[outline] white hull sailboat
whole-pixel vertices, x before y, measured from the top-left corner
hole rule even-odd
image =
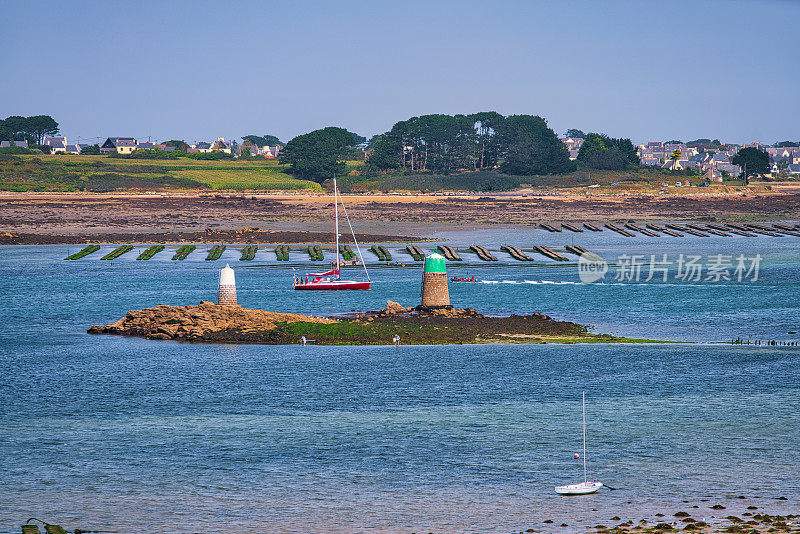
[[[604,485],[600,482],[595,480],[591,481],[587,480],[586,437],[585,397],[585,391],[582,395],[583,433],[583,462],[584,482],[560,486],[555,487],[556,493],[563,495],[583,495],[595,493]]]

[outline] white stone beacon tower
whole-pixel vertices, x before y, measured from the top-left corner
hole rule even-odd
[[[220,270],[218,290],[218,304],[228,306],[233,305],[237,305],[237,299],[235,279],[234,271],[227,263],[225,268]]]

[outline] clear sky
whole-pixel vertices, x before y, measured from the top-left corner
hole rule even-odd
[[[0,12],[5,20],[0,31],[0,116],[52,114],[70,140],[126,136],[204,140],[270,133],[285,141],[298,134],[329,125],[342,126],[368,137],[388,130],[396,121],[427,113],[469,113],[491,109],[504,114],[541,114],[559,134],[571,127],[644,141],[708,137],[734,142],[800,140],[800,2],[783,0],[652,1],[362,1],[195,1],[69,2],[0,0]]]

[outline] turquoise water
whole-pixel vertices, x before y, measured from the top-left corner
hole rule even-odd
[[[325,315],[382,307],[389,298],[411,306],[418,298],[419,269],[373,267],[371,292],[310,294],[290,290],[291,268],[277,264],[269,251],[259,252],[253,265],[243,267],[232,249],[213,264],[199,251],[184,262],[171,262],[168,250],[148,262],[134,261],[139,249],[113,262],[98,260],[111,246],[79,262],[60,261],[79,247],[2,247],[0,332],[0,531],[14,532],[31,515],[73,527],[134,532],[511,532],[529,529],[567,533],[620,516],[624,520],[689,509],[696,518],[711,518],[710,504],[723,503],[722,517],[752,504],[773,512],[800,509],[800,347],[719,344],[734,337],[796,341],[800,312],[800,239],[623,239],[604,233],[574,240],[610,260],[622,253],[763,255],[758,282],[659,282],[580,284],[575,266],[546,262],[524,267],[498,252],[499,265],[480,265],[473,255],[463,254],[466,263],[448,265],[450,274],[479,277],[481,284],[451,284],[452,303],[498,314],[540,312],[594,326],[596,331],[694,343],[608,346],[516,345],[421,347],[297,347],[193,345],[84,334],[87,326],[114,321],[127,311],[161,303],[192,304],[215,297],[217,270],[228,261],[235,269],[241,305]],[[618,489],[583,498],[559,498],[551,487],[580,480],[580,404],[580,391],[586,390],[591,475]],[[456,244],[504,242],[564,245],[571,236],[515,231],[497,230],[438,234]],[[399,261],[411,260],[393,249]]]

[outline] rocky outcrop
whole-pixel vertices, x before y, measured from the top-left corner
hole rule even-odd
[[[390,301],[386,309],[338,317],[335,319],[248,309],[237,305],[225,306],[202,301],[198,306],[174,306],[162,305],[138,311],[130,311],[120,320],[104,326],[95,325],[87,330],[92,334],[111,334],[142,337],[150,339],[211,343],[238,343],[278,345],[300,344],[305,337],[307,342],[321,345],[389,345],[394,336],[399,335],[403,344],[426,345],[501,342],[549,342],[561,337],[568,342],[589,341],[599,337],[587,334],[587,327],[570,322],[556,321],[543,314],[501,317],[484,316],[473,309],[406,307]],[[603,342],[614,341],[610,336],[599,336]]]
[[[95,325],[88,329],[89,334],[111,334],[142,337],[150,339],[193,341],[215,341],[222,337],[244,337],[256,335],[274,330],[277,323],[305,322],[310,323],[335,323],[335,320],[297,314],[272,312],[261,310],[246,309],[240,306],[223,306],[208,302],[202,302],[197,306],[176,306],[162,305],[137,311],[129,311],[126,316],[113,323],[103,326]]]
[[[430,317],[453,318],[481,318],[485,316],[470,308],[457,309],[451,306],[426,307],[428,306],[405,307],[398,303],[387,299],[387,305],[385,309],[377,311],[370,311],[358,314],[355,318],[370,321],[380,318],[395,317],[401,318],[404,317]]]

